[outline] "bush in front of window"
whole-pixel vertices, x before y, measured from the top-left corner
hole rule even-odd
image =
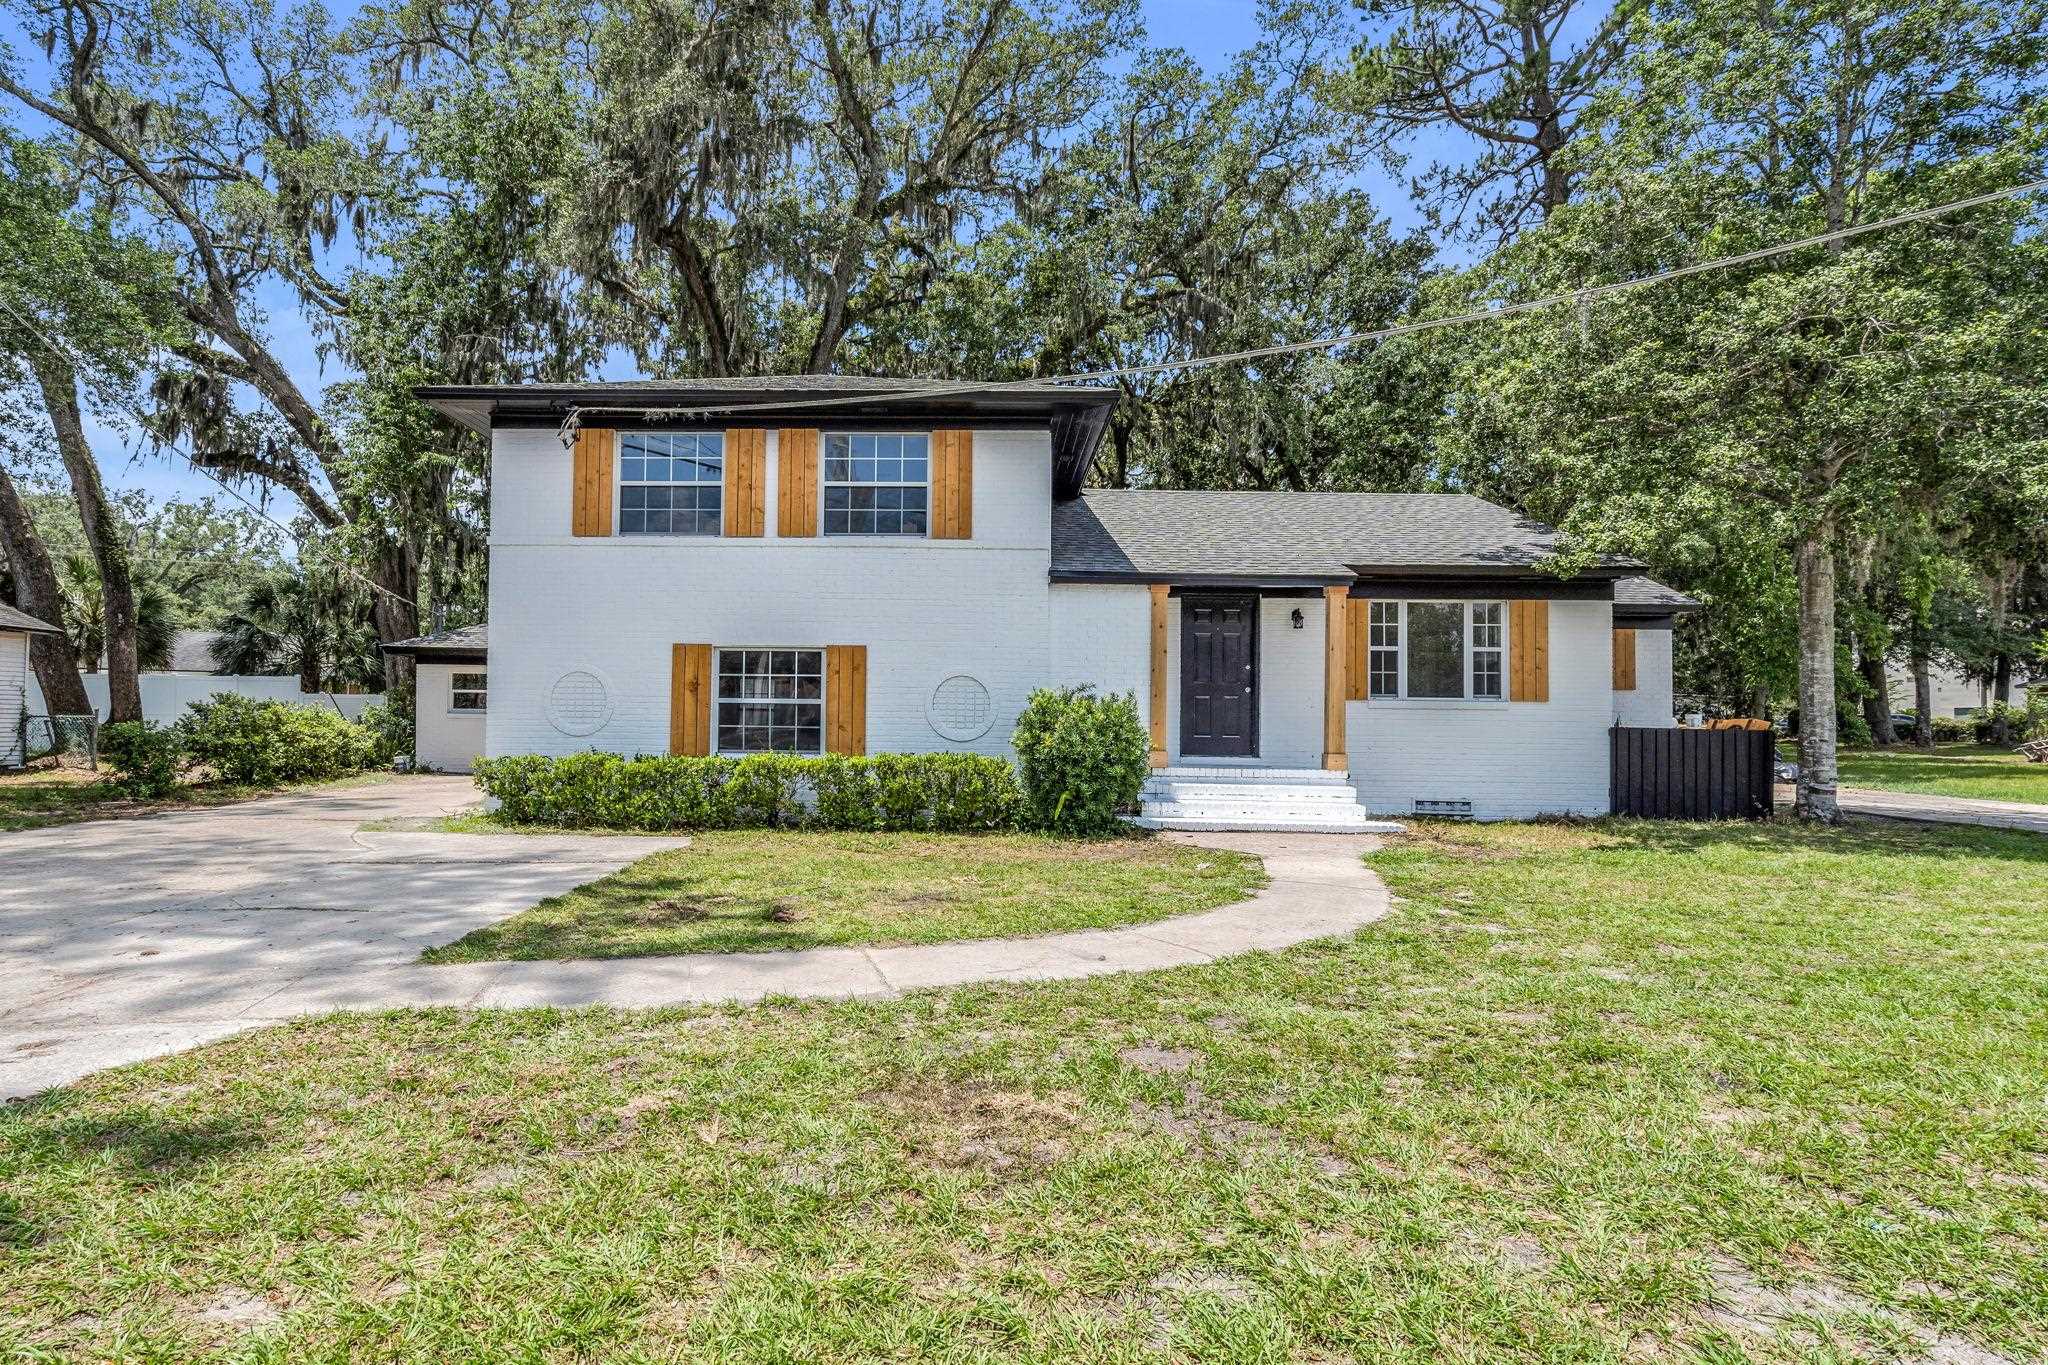
[[[195,702],[173,728],[191,762],[211,768],[219,779],[231,783],[260,785],[331,778],[368,769],[378,763],[378,742],[371,732],[330,708],[251,698],[223,691],[202,702]]]
[[[1118,814],[1135,806],[1148,773],[1148,736],[1131,693],[1097,697],[1089,687],[1035,690],[1012,735],[1030,822],[1036,827],[1054,833],[1092,837],[1122,832]]]
[[[512,824],[656,831],[743,828],[808,828],[857,831],[996,831],[1016,828],[1024,805],[1013,768],[1001,758],[962,753],[892,754],[864,757],[757,754],[743,758],[655,756],[631,758],[592,752],[561,757],[524,755],[479,760],[474,771],[479,786],[499,803],[497,817]]]
[[[114,783],[129,797],[144,799],[166,796],[177,787],[185,755],[177,731],[146,721],[119,721],[100,728],[98,740],[98,757],[114,771]]]

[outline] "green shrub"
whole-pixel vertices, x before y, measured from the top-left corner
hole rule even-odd
[[[176,789],[185,754],[177,731],[146,721],[124,721],[105,725],[99,732],[99,757],[114,771],[116,784],[128,795],[139,798],[157,798]]]
[[[241,784],[261,785],[332,778],[376,766],[379,746],[371,732],[329,708],[250,698],[225,692],[193,705],[174,728],[191,762],[211,768],[220,780]]]
[[[1970,740],[1973,736],[1973,727],[1967,719],[1950,716],[1934,716],[1931,721],[1933,740],[1938,743],[1950,743]]]
[[[1012,736],[1029,820],[1038,828],[1064,834],[1099,836],[1119,831],[1118,813],[1134,807],[1148,772],[1148,739],[1132,694],[1097,697],[1087,686],[1067,689],[1040,689],[1031,695]]]
[[[1996,702],[1972,717],[1972,735],[1978,744],[2008,743],[2016,745],[2033,739],[2048,738],[2048,689],[2041,689],[2030,694],[2026,705],[2017,707],[2005,702]],[[2003,721],[2003,736],[1999,733]]]
[[[371,735],[375,748],[377,766],[388,766],[401,757],[412,757],[416,752],[415,716],[412,687],[408,685],[389,691],[383,702],[366,706],[355,722]]]
[[[511,824],[642,830],[803,827],[839,830],[1002,830],[1016,827],[1022,801],[1011,766],[1002,759],[970,754],[881,755],[869,758],[764,754],[743,758],[654,756],[629,759],[614,754],[592,752],[555,758],[531,755],[481,759],[474,768],[478,785],[499,803],[498,816]]]

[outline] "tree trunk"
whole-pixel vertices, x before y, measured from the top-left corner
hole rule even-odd
[[[44,356],[34,363],[39,385],[72,487],[82,526],[99,574],[106,641],[110,722],[140,721],[143,717],[138,678],[137,609],[128,551],[121,528],[107,500],[95,459],[84,433],[74,372],[60,360]]]
[[[1862,703],[1875,745],[1890,747],[1899,741],[1890,720],[1890,699],[1884,652],[1869,647],[1859,640],[1857,650],[1860,671],[1866,688]]]
[[[1996,655],[1992,689],[1992,713],[1991,742],[2002,746],[2012,744],[2012,739],[2008,708],[2010,704],[2012,679],[2012,656],[2002,651]]]
[[[1798,817],[1831,825],[1839,820],[1837,800],[1837,732],[1835,668],[1836,612],[1835,567],[1826,523],[1807,532],[1798,545],[1796,555],[1799,595],[1799,656],[1800,758],[1795,808]]]
[[[1752,689],[1746,714],[1755,718],[1769,720],[1770,692],[1766,686],[1760,684]]]
[[[47,711],[53,715],[83,715],[92,710],[68,634],[63,633],[63,604],[54,568],[14,483],[4,466],[0,466],[0,553],[5,556],[15,582],[15,604],[30,615],[60,629],[57,634],[32,636],[29,652]]]
[[[1915,720],[1914,743],[1922,749],[1933,749],[1933,734],[1931,660],[1923,645],[1916,645],[1912,653],[1910,666],[1914,682],[1915,704]]]
[[[299,651],[298,670],[298,679],[300,691],[307,694],[318,693],[323,691],[319,655],[316,649],[306,648]]]

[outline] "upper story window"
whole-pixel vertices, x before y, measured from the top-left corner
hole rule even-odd
[[[619,534],[678,535],[720,535],[723,509],[723,435],[719,433],[624,433],[620,437]]]
[[[927,534],[929,489],[929,437],[924,434],[880,434],[830,433],[825,438],[823,482],[823,532],[827,534],[923,536]]]
[[[1504,602],[1374,601],[1371,605],[1368,632],[1368,693],[1373,698],[1500,700],[1503,696],[1506,620]]]

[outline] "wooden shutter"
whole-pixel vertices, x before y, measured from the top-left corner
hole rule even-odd
[[[615,433],[612,429],[581,427],[576,431],[572,456],[572,535],[580,537],[612,535],[613,522],[614,457]]]
[[[863,645],[833,645],[826,649],[825,744],[827,752],[853,756],[866,754],[867,647]]]
[[[1631,628],[1617,628],[1612,631],[1613,648],[1612,685],[1615,691],[1633,691],[1637,686],[1636,631]]]
[[[724,534],[729,537],[759,537],[765,535],[765,429],[728,429],[724,435]]]
[[[972,539],[973,469],[973,431],[956,429],[933,431],[930,442],[930,490],[929,535],[935,539]]]
[[[819,429],[781,429],[778,435],[778,536],[788,538],[816,537],[819,532],[819,450],[821,435]]]
[[[1368,646],[1371,602],[1367,599],[1353,598],[1348,601],[1345,621],[1346,643],[1346,700],[1359,701],[1368,700],[1369,667]]]
[[[1150,661],[1148,711],[1149,727],[1149,766],[1159,768],[1167,766],[1169,652],[1168,648],[1170,584],[1149,584],[1150,606]]]
[[[712,646],[708,644],[678,644],[672,646],[670,754],[702,756],[712,753]]]
[[[1509,602],[1510,700],[1521,702],[1547,702],[1549,698],[1548,622],[1549,618],[1548,601],[1543,599],[1521,599]]]

